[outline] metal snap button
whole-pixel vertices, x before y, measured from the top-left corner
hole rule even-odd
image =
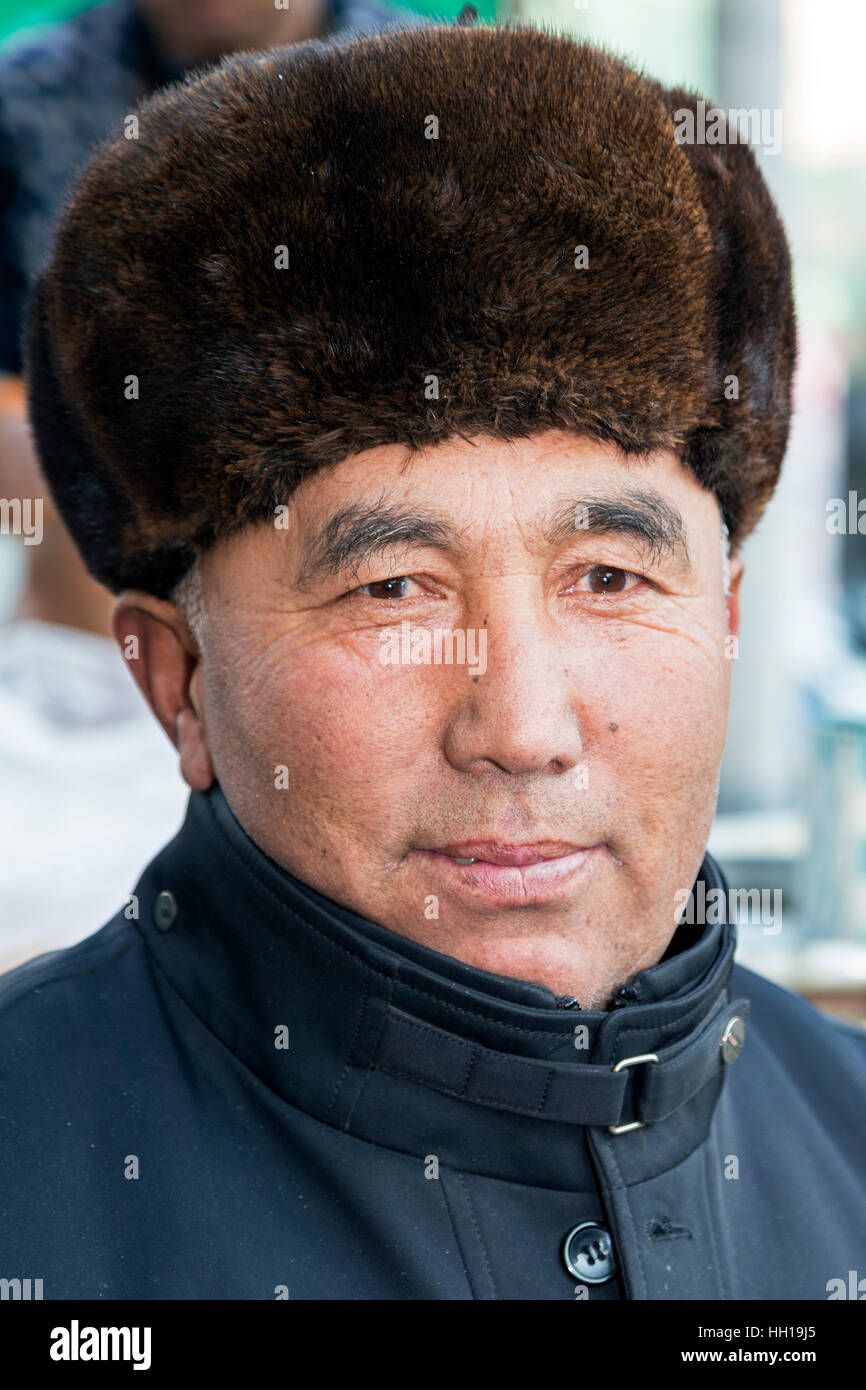
[[[601,1284],[611,1279],[616,1271],[616,1263],[611,1236],[607,1230],[594,1222],[584,1222],[571,1230],[566,1237],[563,1246],[563,1258],[567,1269],[578,1281],[589,1284]]]
[[[720,1042],[724,1063],[732,1063],[739,1057],[744,1042],[745,1030],[745,1020],[740,1016],[734,1015],[727,1022],[723,1031]]]
[[[162,931],[167,931],[172,927],[178,914],[178,907],[175,897],[171,892],[164,890],[157,895],[153,909],[153,918],[155,926]]]

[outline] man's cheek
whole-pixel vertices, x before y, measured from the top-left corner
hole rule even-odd
[[[703,766],[717,765],[724,745],[727,721],[728,673],[721,661],[690,646],[635,663],[613,664],[608,668],[609,692],[604,712],[610,711],[608,722],[600,726],[620,767],[639,769],[644,777],[654,773],[671,780],[672,786],[696,778]],[[613,722],[617,729],[607,732]]]
[[[272,673],[257,693],[255,741],[264,758],[271,749],[282,750],[295,769],[299,785],[340,788],[344,797],[350,797],[355,787],[372,801],[393,786],[399,789],[401,774],[409,774],[434,735],[436,701],[430,686],[430,673],[420,668],[381,667],[378,671],[342,650],[319,650],[305,660],[293,660],[283,672]]]

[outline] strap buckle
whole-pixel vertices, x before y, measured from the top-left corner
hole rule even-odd
[[[659,1059],[656,1054],[641,1054],[621,1060],[611,1068],[616,1073],[626,1068],[645,1062],[658,1063]],[[645,1127],[645,1121],[634,1121],[626,1124],[616,1125],[609,1125],[608,1129],[611,1134],[619,1134]]]

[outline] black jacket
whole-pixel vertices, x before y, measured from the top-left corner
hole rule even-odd
[[[602,1014],[568,1006],[543,986],[493,976],[423,948],[332,904],[278,868],[246,836],[216,788],[191,797],[185,826],[145,871],[127,908],[87,941],[20,966],[0,980],[0,1279],[42,1279],[43,1298],[274,1299],[825,1299],[853,1270],[866,1275],[866,1033],[830,1020],[796,997],[733,963],[733,926],[679,927],[666,955]],[[725,887],[718,866],[706,855],[701,872],[708,887]],[[660,1060],[615,1066],[650,1053]]]

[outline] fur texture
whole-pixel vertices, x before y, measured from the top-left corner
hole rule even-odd
[[[26,357],[31,413],[42,462],[57,503],[93,574],[115,591],[132,585],[166,596],[199,552],[218,536],[270,513],[314,470],[379,443],[425,446],[456,432],[515,438],[558,425],[634,451],[673,447],[719,501],[735,547],[754,526],[775,487],[786,444],[796,343],[789,254],[783,228],[751,150],[746,144],[682,145],[675,140],[673,112],[697,102],[696,94],[666,90],[593,46],[532,28],[439,26],[234,56],[155,95],[140,108],[140,138],[104,142],[91,159],[61,217],[55,247],[33,295]],[[739,399],[725,399],[725,379],[739,379]],[[578,245],[588,247],[588,269],[574,267]],[[425,137],[430,115],[439,118],[438,140]],[[280,245],[288,247],[289,267],[275,268]],[[130,375],[138,377],[138,399],[126,399]],[[429,377],[438,377],[439,398],[428,399]]]

